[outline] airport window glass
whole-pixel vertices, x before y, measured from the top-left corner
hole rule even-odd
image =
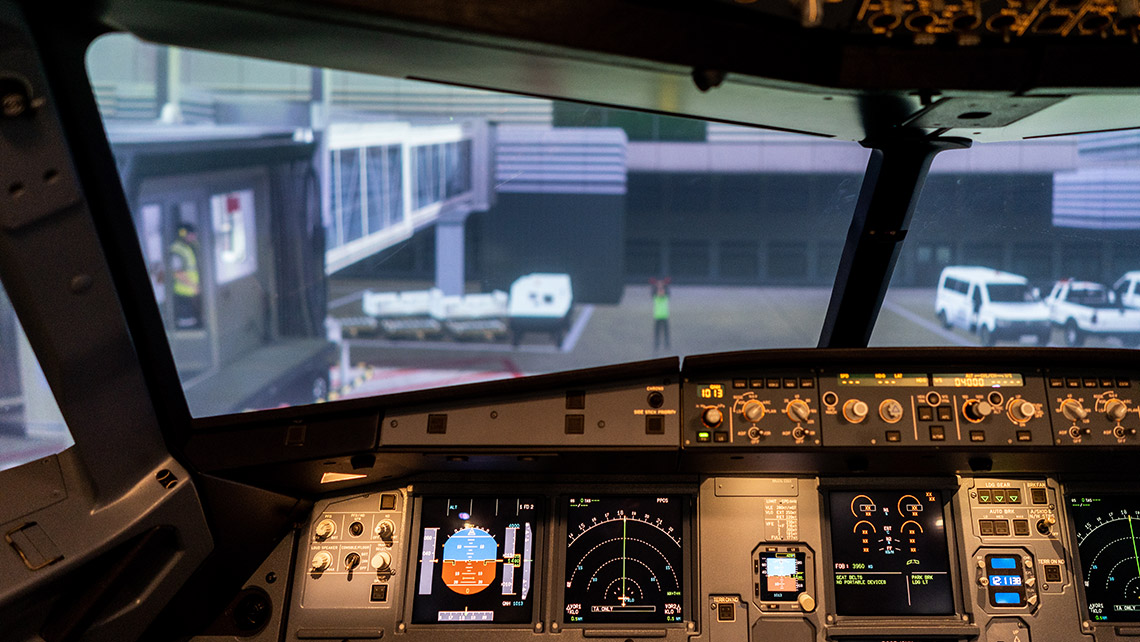
[[[1140,131],[1124,131],[976,145],[970,149],[944,152],[936,156],[918,203],[871,340],[871,346],[1038,345],[1104,347],[1134,347],[1140,344],[1140,308],[1140,303],[1112,288],[1140,266]],[[974,302],[973,290],[983,287],[989,296]],[[1096,314],[1107,306],[1120,310],[1113,314]]]
[[[61,452],[73,443],[70,433],[4,289],[0,285],[0,470],[11,468]]]
[[[118,165],[171,349],[191,412],[203,416],[631,362],[657,357],[750,349],[815,346],[818,340],[869,152],[856,143],[666,116],[276,63],[268,76],[263,61],[188,50],[161,57],[155,45],[114,33],[98,39],[89,50],[89,72]],[[172,247],[181,223],[195,222],[200,289],[172,292]],[[661,291],[668,297],[669,342],[654,338]],[[148,108],[116,110],[125,94]],[[309,109],[296,109],[296,100],[317,100]]]

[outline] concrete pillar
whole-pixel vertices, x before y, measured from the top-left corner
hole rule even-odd
[[[446,295],[463,295],[465,291],[465,221],[469,212],[465,211],[441,213],[435,225],[435,285]]]

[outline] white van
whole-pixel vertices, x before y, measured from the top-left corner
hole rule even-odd
[[[1131,271],[1124,274],[1113,286],[1116,301],[1122,305],[1131,308],[1140,308],[1140,271]]]
[[[1041,301],[1038,291],[1030,287],[1026,277],[980,266],[948,266],[941,272],[935,302],[935,314],[946,329],[958,326],[977,333],[982,344],[990,346],[1000,339],[1017,339],[1028,334],[1036,337],[1038,344],[1043,345],[1049,341],[1051,331],[1048,307]]]

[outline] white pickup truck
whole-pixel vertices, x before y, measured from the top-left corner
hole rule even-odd
[[[1066,279],[1056,283],[1046,300],[1052,324],[1062,329],[1065,343],[1070,346],[1081,346],[1088,336],[1116,336],[1127,346],[1140,345],[1140,309],[1129,308],[1103,285],[1099,283]]]

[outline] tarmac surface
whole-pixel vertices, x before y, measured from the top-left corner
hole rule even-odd
[[[439,339],[422,341],[365,337],[348,340],[351,364],[362,364],[371,369],[371,379],[351,392],[354,397],[651,359],[664,356],[681,356],[740,350],[816,346],[830,296],[830,288],[699,286],[673,286],[670,290],[670,347],[654,347],[651,293],[649,286],[626,286],[621,302],[615,305],[575,305],[572,327],[559,346],[546,334],[528,334],[517,348],[505,340],[489,342]],[[871,339],[870,346],[980,346],[977,336],[958,328],[947,330],[934,318],[934,288],[901,288],[889,290]],[[332,314],[339,317],[361,315],[358,296],[342,286]],[[1088,339],[1089,347],[1121,347],[1116,339]],[[999,345],[1037,345],[1028,337],[1020,341],[1003,341]],[[1062,339],[1058,330],[1050,345],[1060,345]]]

